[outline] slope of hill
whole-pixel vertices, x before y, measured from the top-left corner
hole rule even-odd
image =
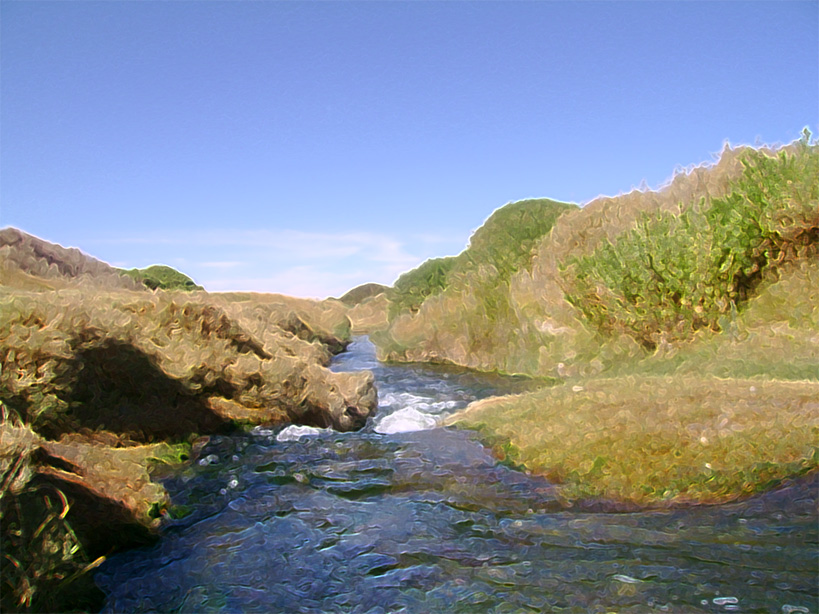
[[[141,283],[150,289],[174,290],[191,291],[205,289],[198,285],[189,277],[171,267],[164,265],[153,265],[146,268],[140,269],[135,268],[126,270],[119,270],[125,275]]]
[[[351,307],[358,305],[364,301],[383,293],[388,292],[390,288],[381,284],[375,283],[365,283],[350,290],[343,295],[338,300]]]
[[[140,284],[125,276],[117,269],[74,248],[66,248],[46,241],[11,227],[0,230],[0,283],[5,286],[18,286],[33,290],[47,290],[79,282],[112,289],[137,290],[144,289]]]
[[[382,359],[413,361],[449,362],[477,369],[560,378],[597,373],[692,341],[696,335],[723,330],[720,323],[745,305],[764,279],[775,279],[783,264],[815,255],[819,235],[817,146],[805,139],[774,152],[770,149],[726,148],[715,165],[697,167],[676,175],[667,186],[657,191],[636,191],[615,197],[600,197],[580,209],[567,209],[533,248],[530,265],[517,270],[506,280],[491,263],[479,263],[457,277],[449,270],[441,290],[429,293],[414,309],[403,308],[394,313],[388,330],[374,337]]]
[[[469,285],[477,271],[483,271],[487,284],[503,285],[518,271],[528,268],[532,259],[532,250],[540,238],[550,231],[558,217],[577,206],[546,199],[529,199],[508,204],[496,210],[472,236],[468,247],[457,256],[431,259],[398,278],[389,296],[391,303],[389,313],[391,321],[402,315],[417,313],[428,298],[437,296],[449,288],[459,289]]]

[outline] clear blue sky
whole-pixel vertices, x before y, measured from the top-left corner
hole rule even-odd
[[[51,2],[3,0],[0,4],[2,67],[0,86],[0,222],[125,267],[165,263],[181,269],[210,290],[272,291],[304,296],[338,295],[362,282],[392,283],[398,274],[429,258],[461,252],[472,232],[497,206],[531,196],[585,203],[599,194],[615,194],[639,185],[660,186],[678,167],[710,160],[725,144],[788,142],[819,123],[819,2],[319,2]]]

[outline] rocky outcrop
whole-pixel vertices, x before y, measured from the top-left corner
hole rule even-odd
[[[157,459],[180,458],[179,447],[162,441],[185,442],[196,436],[244,425],[302,424],[348,430],[360,428],[378,405],[371,373],[333,373],[324,366],[332,354],[350,342],[291,309],[264,304],[235,306],[208,302],[206,295],[107,292],[90,295],[77,291],[7,293],[0,298],[0,451],[3,485],[0,493],[4,548],[3,575],[13,588],[3,593],[3,611],[61,611],[65,608],[99,608],[89,570],[111,551],[151,540],[169,503],[164,488],[150,480],[149,466]],[[350,331],[347,316],[336,327]]]
[[[316,302],[275,295],[147,292],[100,261],[9,229],[0,233],[0,432],[0,525],[4,542],[2,611],[97,610],[101,604],[89,572],[113,551],[152,540],[169,503],[165,490],[151,479],[151,467],[158,462],[178,462],[188,457],[191,441],[201,441],[201,436],[245,425],[301,424],[347,430],[361,428],[378,404],[370,373],[335,373],[326,368],[333,354],[343,350],[352,338],[347,308],[336,301]]]
[[[0,302],[0,338],[3,344],[0,398],[22,415],[41,433],[52,438],[84,428],[103,429],[125,434],[138,442],[161,438],[183,438],[192,433],[214,432],[229,427],[231,420],[254,424],[301,423],[348,429],[360,427],[375,406],[372,378],[365,374],[350,376],[333,373],[322,366],[330,357],[328,349],[317,341],[310,343],[273,324],[264,329],[251,322],[248,333],[241,318],[229,317],[223,308],[177,295],[159,295],[143,298],[110,294],[98,301],[87,301],[80,295],[50,293],[16,297]],[[343,347],[342,339],[337,339],[336,348]]]

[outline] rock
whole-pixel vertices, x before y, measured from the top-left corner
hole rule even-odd
[[[296,417],[293,421],[324,428],[331,427],[341,431],[348,431],[360,428],[365,424],[367,419],[377,409],[377,393],[374,383],[374,377],[371,372],[334,373],[324,369],[311,368],[308,382],[305,388],[304,407],[306,411],[300,416]]]

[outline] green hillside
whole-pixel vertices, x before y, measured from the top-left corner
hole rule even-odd
[[[204,288],[198,285],[189,277],[171,267],[164,265],[155,265],[140,269],[120,270],[123,274],[141,283],[152,290],[160,289],[165,290],[182,290],[186,291],[203,290]]]
[[[496,210],[472,236],[468,248],[455,257],[435,258],[404,274],[396,282],[391,295],[390,320],[403,313],[416,313],[427,298],[438,294],[450,286],[462,285],[470,273],[482,268],[491,269],[494,283],[503,283],[520,270],[529,266],[532,258],[532,250],[538,240],[550,230],[559,216],[566,211],[577,206],[546,199],[529,199],[508,204]]]
[[[430,275],[422,266],[399,280],[412,290],[404,293],[398,284],[388,330],[374,337],[381,358],[390,360],[448,362],[478,369],[560,379],[598,374],[684,349],[728,330],[764,285],[776,281],[787,267],[816,257],[819,240],[819,152],[807,133],[800,141],[778,149],[726,148],[718,161],[677,175],[659,191],[636,191],[612,197],[601,197],[580,208],[541,201],[525,201],[499,209],[473,237],[469,248]]]

